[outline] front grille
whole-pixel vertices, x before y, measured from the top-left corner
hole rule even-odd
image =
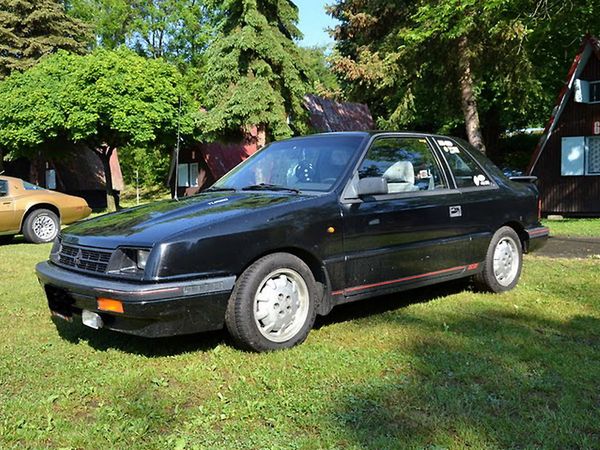
[[[59,256],[59,263],[71,267],[86,271],[100,273],[105,273],[112,254],[113,252],[73,246],[63,244],[60,249]]]

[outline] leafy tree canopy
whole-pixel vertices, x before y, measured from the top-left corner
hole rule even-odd
[[[44,55],[54,53],[61,48],[76,53],[83,53],[89,40],[88,28],[84,23],[68,16],[65,12],[62,4],[53,0],[0,0],[0,80],[15,70],[24,70],[34,65],[37,60]]]
[[[238,131],[242,127],[257,126],[273,138],[289,137],[293,132],[305,130],[305,111],[303,107],[303,100],[309,78],[301,52],[294,40],[300,38],[301,34],[296,25],[298,18],[298,10],[290,0],[225,0],[219,3],[221,20],[219,24],[220,34],[207,51],[207,65],[204,77],[206,95],[202,104],[209,111],[202,115],[201,127],[207,137]]]
[[[27,155],[39,148],[61,140],[84,144],[96,152],[103,162],[108,181],[110,177],[109,158],[115,148],[131,144],[135,145],[173,141],[179,123],[184,134],[192,134],[195,106],[180,88],[181,75],[172,65],[160,60],[148,60],[126,49],[111,51],[100,49],[90,54],[82,56],[62,52],[45,58],[38,64],[26,72],[14,74],[0,83],[0,145],[11,151],[13,155]],[[180,119],[178,112],[181,97],[183,112]],[[112,186],[107,182],[107,191],[112,194]]]
[[[142,55],[155,58],[162,57],[177,64],[181,69],[200,66],[207,46],[214,33],[213,23],[211,11],[206,7],[204,0],[71,0],[68,10],[71,15],[82,19],[91,24],[100,46],[109,49],[114,49],[125,44]]]
[[[307,67],[311,92],[326,98],[335,99],[343,99],[344,95],[341,84],[332,69],[328,52],[326,47],[314,46],[316,47],[300,48]]]
[[[431,129],[454,133],[458,125],[472,121],[474,111],[480,118],[485,138],[492,146],[502,131],[540,123],[545,119],[567,68],[585,32],[593,28],[595,17],[589,2],[574,3],[550,2],[539,0],[443,0],[410,2],[406,0],[385,1],[339,0],[330,9],[330,13],[343,22],[335,31],[338,53],[335,63],[336,71],[343,77],[350,96],[355,100],[369,102],[382,127],[396,128],[403,127]]]

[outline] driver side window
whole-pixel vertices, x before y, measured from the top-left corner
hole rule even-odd
[[[388,193],[427,191],[448,188],[437,161],[433,154],[431,149],[426,140],[422,138],[402,137],[377,139],[369,150],[359,169],[359,178],[374,177],[381,177],[387,180]]]
[[[0,180],[0,197],[4,197],[8,195],[8,182],[5,180]]]

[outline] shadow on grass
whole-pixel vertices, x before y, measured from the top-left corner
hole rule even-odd
[[[89,328],[80,323],[77,319],[70,323],[60,319],[52,318],[54,323],[61,338],[75,344],[85,342],[96,350],[103,351],[114,349],[149,357],[157,357],[172,356],[189,352],[208,351],[224,343],[232,344],[225,330],[170,337],[156,338],[148,338],[120,333],[105,329],[95,330]]]
[[[405,291],[398,293],[374,297],[336,306],[327,316],[318,316],[314,328],[318,329],[325,326],[336,323],[340,323],[377,315],[409,306],[413,304],[425,303],[438,298],[456,294],[462,292],[471,288],[470,279],[463,278],[429,286]]]
[[[100,351],[115,349],[148,357],[155,357],[172,356],[184,353],[202,351],[208,351],[222,344],[233,346],[233,342],[225,329],[217,331],[200,333],[196,334],[161,338],[147,338],[120,333],[104,329],[94,330],[83,325],[77,318],[71,323],[53,317],[54,323],[61,338],[75,344],[85,342],[93,348]],[[468,288],[468,282],[464,280],[456,280],[447,283],[408,291],[399,294],[387,295],[359,301],[334,308],[330,314],[324,317],[318,317],[315,325],[316,329],[332,324],[339,323],[376,315],[417,303],[427,302],[439,297],[455,294]]]
[[[346,430],[348,439],[365,449],[421,448],[600,448],[600,393],[597,388],[597,376],[600,372],[600,320],[592,316],[576,316],[565,322],[545,319],[525,313],[491,309],[478,314],[464,312],[455,316],[439,318],[410,317],[408,324],[418,327],[420,335],[402,343],[401,353],[410,361],[401,367],[394,367],[380,379],[349,387],[336,405],[334,422]],[[407,326],[407,318],[399,315],[384,315],[381,320]]]

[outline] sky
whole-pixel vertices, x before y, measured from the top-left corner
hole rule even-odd
[[[337,21],[335,20],[325,12],[325,5],[333,3],[333,0],[294,0],[294,2],[299,9],[299,28],[304,35],[304,39],[300,42],[302,46],[326,46],[333,44],[333,40],[325,30],[328,27],[334,27]]]

